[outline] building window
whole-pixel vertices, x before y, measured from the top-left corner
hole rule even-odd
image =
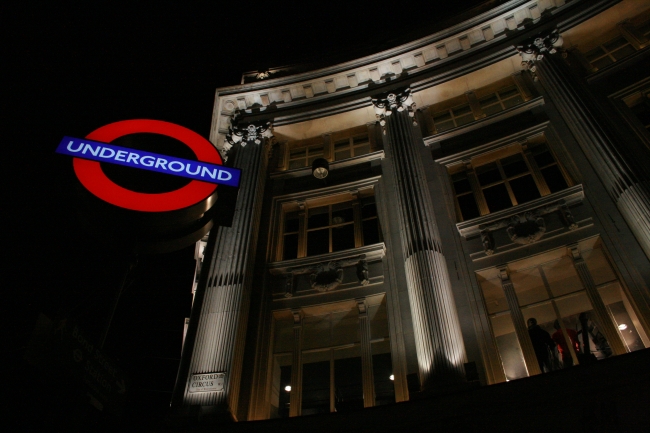
[[[381,242],[381,233],[374,196],[363,193],[354,200],[332,201],[326,204],[320,200],[307,201],[304,211],[290,209],[284,212],[282,260],[294,259],[299,257],[312,256],[346,250]]]
[[[314,146],[303,147],[295,148],[290,150],[289,159],[289,169],[293,169],[305,167],[310,167],[314,160],[318,158],[322,158],[324,154],[324,149],[323,145],[316,145]]]
[[[587,52],[585,56],[588,62],[597,70],[601,69],[619,60],[632,54],[637,50],[622,36],[617,36],[617,37]]]
[[[638,98],[635,104],[630,106],[630,109],[646,130],[650,131],[650,99],[648,94],[646,94],[639,98]]]
[[[475,119],[469,104],[460,105],[447,110],[441,111],[433,114],[433,119],[436,131],[441,132],[473,122]]]
[[[473,158],[469,164],[461,163],[449,168],[458,211],[463,220],[467,220],[515,206],[564,189],[569,186],[568,180],[548,146],[542,139],[531,140],[525,147],[515,145]]]
[[[487,270],[478,272],[478,277],[499,354],[508,380],[528,376],[527,362],[537,363],[543,372],[569,367],[578,364],[592,355],[597,359],[607,358],[613,353],[602,332],[605,325],[616,329],[628,352],[642,349],[646,346],[643,340],[646,336],[615,272],[608,260],[598,239],[588,239],[580,243],[579,248],[596,287],[597,294],[607,309],[607,323],[600,323],[601,318],[594,311],[591,299],[566,249],[548,251],[539,256],[509,263],[507,267],[511,289],[504,284],[498,272]],[[535,359],[525,359],[520,346],[528,343],[523,340],[529,337],[534,349],[539,349],[532,333],[517,334],[516,328],[524,329],[530,319],[534,319],[537,324],[555,343],[548,346],[548,359],[544,350],[536,351]],[[506,290],[513,290],[515,296],[506,297]],[[583,319],[589,328],[583,333]],[[566,344],[565,332],[572,344]],[[588,340],[583,340],[586,333]]]
[[[524,102],[524,101],[516,86],[510,86],[479,99],[479,103],[483,112],[488,116],[492,115]]]
[[[365,154],[370,153],[371,149],[368,134],[363,134],[336,141],[334,144],[334,150],[335,160],[340,160],[362,155]]]

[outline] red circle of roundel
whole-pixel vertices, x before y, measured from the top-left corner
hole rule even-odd
[[[77,158],[73,158],[74,171],[82,185],[97,197],[116,206],[132,210],[150,212],[160,212],[178,210],[197,204],[214,193],[217,185],[205,182],[193,180],[187,185],[174,191],[154,194],[131,191],[118,185],[108,178],[102,170],[99,162]],[[163,121],[142,119],[135,119],[112,123],[96,129],[85,137],[89,139],[107,143],[125,135],[136,133],[155,133],[175,138],[189,147],[200,161],[221,165],[222,161],[220,154],[210,142],[198,134],[182,126]]]

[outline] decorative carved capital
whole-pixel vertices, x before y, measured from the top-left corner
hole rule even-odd
[[[364,286],[369,284],[370,283],[369,278],[369,274],[368,265],[366,260],[362,259],[357,263],[356,267],[356,271],[357,277],[360,283],[360,284]]]
[[[540,216],[540,212],[527,212],[522,215],[515,215],[511,217],[508,225],[506,231],[511,240],[516,243],[525,245],[533,243],[540,239],[544,234],[546,230],[544,218]]]
[[[355,300],[357,304],[358,312],[359,310],[359,315],[365,315],[367,312],[367,307],[365,302],[365,298],[359,298]]]
[[[413,100],[410,88],[408,87],[400,91],[395,91],[384,93],[372,99],[376,115],[382,128],[383,133],[386,134],[386,119],[395,112],[400,112],[407,110],[409,115],[412,119],[414,127],[417,125],[415,114],[416,105]]]
[[[544,55],[549,54],[554,54],[562,50],[563,39],[558,30],[555,29],[550,32],[546,32],[538,35],[533,38],[526,41],[521,45],[516,46],[516,48],[522,58],[522,68],[530,70],[533,74],[536,71],[535,62],[543,59]]]
[[[501,281],[505,281],[504,282],[509,280],[509,276],[508,271],[506,266],[499,266],[501,267],[497,267],[498,275]]]
[[[569,229],[570,230],[574,230],[578,228],[578,225],[575,220],[572,213],[566,205],[563,205],[559,208],[562,218]]]
[[[229,132],[226,137],[226,142],[223,149],[224,155],[224,160],[227,160],[227,153],[234,145],[239,143],[243,148],[249,143],[253,143],[258,145],[262,143],[263,138],[268,138],[273,137],[272,132],[272,125],[271,121],[264,121],[246,122],[240,120],[240,112],[236,111],[234,116],[231,119],[231,125],[229,128]]]

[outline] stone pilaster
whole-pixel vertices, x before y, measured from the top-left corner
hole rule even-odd
[[[210,234],[200,281],[197,289],[172,401],[172,405],[179,414],[196,412],[186,408],[200,406],[200,415],[228,416],[237,420],[239,391],[254,261],[258,232],[256,221],[260,218],[268,158],[268,138],[262,135],[266,128],[251,124],[233,128],[229,137],[230,146],[227,156],[231,166],[241,169],[243,174],[231,227],[215,227]],[[208,391],[199,391],[193,386],[192,375],[206,373],[224,373],[223,385]]]
[[[372,407],[375,403],[374,379],[371,340],[371,332],[366,303],[364,298],[356,299],[359,315],[359,328],[361,347],[362,376],[364,407]]]
[[[647,174],[647,168],[642,166],[644,158],[637,156],[628,143],[620,143],[616,135],[608,125],[608,116],[600,109],[598,104],[568,67],[562,56],[566,54],[560,49],[562,38],[556,31],[547,35],[538,37],[531,43],[518,47],[525,67],[535,74],[562,116],[585,155],[602,181],[647,256],[650,257],[650,180]]]
[[[586,292],[592,306],[599,328],[609,343],[614,355],[618,355],[626,353],[625,345],[621,339],[620,335],[614,326],[614,322],[602,300],[598,292],[594,280],[576,244],[569,247],[574,267],[580,278],[586,290]]]
[[[301,415],[302,387],[302,317],[299,310],[292,310],[293,320],[294,318],[293,334],[294,338],[293,345],[292,359],[291,382],[290,407],[289,415],[293,417]]]
[[[414,104],[410,95],[410,89],[399,92],[392,92],[373,99],[376,113],[385,134],[386,161],[394,172],[397,185],[395,196],[400,213],[401,243],[407,278],[407,284],[415,337],[420,379],[423,388],[435,391],[436,385],[442,386],[462,382],[464,378],[463,364],[466,358],[463,340],[446,265],[435,220],[433,208],[427,188],[420,150],[415,146],[423,146],[421,138],[416,139],[413,114]]]
[[[501,284],[507,300],[515,330],[526,365],[529,376],[537,375],[542,373],[533,347],[523,315],[520,309],[517,297],[513,285],[506,268],[504,267],[498,269]]]

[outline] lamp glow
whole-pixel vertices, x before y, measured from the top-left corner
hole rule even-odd
[[[394,375],[391,374],[389,377],[390,380],[393,381],[394,381]]]
[[[290,392],[291,390],[292,389],[290,385],[286,385],[288,386],[285,386],[284,390],[287,392]]]
[[[619,326],[618,324],[618,328],[619,330],[623,330],[627,329],[627,325],[625,324],[620,324]]]

